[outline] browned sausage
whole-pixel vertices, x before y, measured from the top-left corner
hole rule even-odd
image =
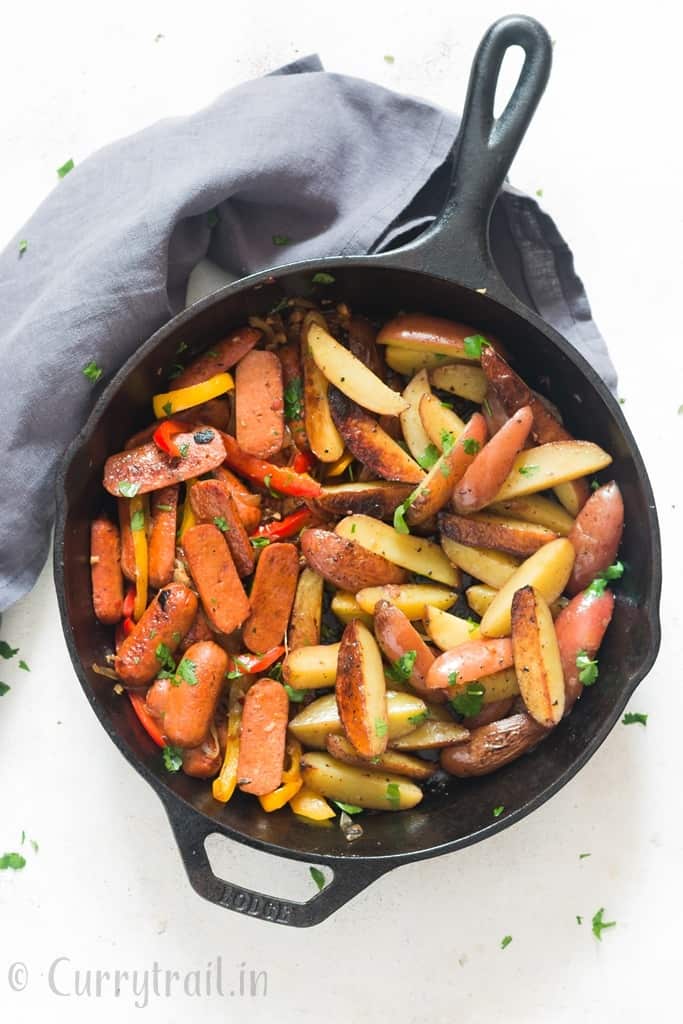
[[[249,576],[254,570],[255,554],[248,535],[238,512],[236,504],[229,492],[219,480],[212,479],[197,482],[190,488],[190,502],[198,522],[213,523],[224,533],[238,573],[241,577]]]
[[[111,625],[119,621],[122,616],[123,594],[123,578],[121,570],[121,546],[119,532],[115,524],[105,517],[100,517],[91,522],[90,564],[94,612],[100,623]]]
[[[229,399],[219,397],[184,410],[172,418],[179,419],[184,423],[215,427],[219,430],[228,430],[230,423],[231,408]],[[123,448],[128,449],[137,447],[151,440],[155,431],[167,418],[153,421],[153,423],[132,435],[126,442]]]
[[[280,785],[284,764],[286,735],[288,716],[289,700],[286,692],[281,684],[269,678],[264,678],[257,681],[247,692],[244,703],[237,776],[239,786],[242,791],[259,796],[272,792]]]
[[[154,590],[163,587],[173,579],[175,560],[178,496],[179,485],[173,485],[153,493],[150,501],[151,529],[148,552],[149,566],[149,584]]]
[[[212,627],[218,632],[231,633],[242,624],[249,614],[249,601],[240,581],[229,549],[221,531],[214,524],[200,524],[186,531],[183,538],[183,546],[189,569],[202,601],[204,611]]]
[[[149,688],[145,697],[146,708],[150,715],[155,719],[161,722],[165,714],[171,685],[169,678],[157,678]]]
[[[196,748],[206,739],[223,686],[228,666],[228,656],[220,646],[212,641],[204,641],[193,645],[188,649],[178,665],[176,674],[169,691],[163,723],[163,731],[172,745],[184,748]]]
[[[250,491],[242,481],[223,465],[214,469],[213,474],[224,486],[230,494],[234,501],[239,515],[248,534],[255,533],[261,521],[261,496]]]
[[[172,583],[159,591],[147,608],[132,632],[123,642],[115,660],[114,667],[123,684],[130,687],[141,687],[150,682],[161,668],[161,662],[156,653],[162,644],[172,656],[177,649],[183,636],[189,628],[196,614],[198,603],[195,594],[182,584]]]
[[[206,739],[197,747],[184,750],[182,755],[183,771],[191,777],[206,779],[211,778],[218,774],[222,763],[222,757],[218,741],[214,733],[210,732]]]
[[[191,646],[195,643],[206,640],[212,640],[214,635],[211,629],[204,613],[200,606],[194,620],[188,631],[182,639],[179,648],[179,652],[184,653]]]
[[[288,426],[293,440],[299,451],[308,452],[310,448],[306,433],[303,415],[303,384],[302,371],[298,343],[290,342],[278,349],[278,355],[282,366],[283,380],[285,393],[288,397],[286,408]]]
[[[298,553],[295,545],[288,543],[276,543],[263,550],[258,561],[250,596],[252,612],[243,629],[243,640],[247,648],[254,653],[262,653],[281,643],[289,620],[298,581]]]
[[[103,484],[106,490],[116,496],[125,495],[128,485],[138,489],[133,492],[142,494],[163,488],[206,473],[218,466],[225,459],[226,453],[222,439],[215,429],[198,426],[194,432],[180,433],[173,439],[184,457],[174,458],[163,452],[152,442],[110,456],[105,463]],[[119,490],[122,484],[125,491]]]
[[[272,352],[255,349],[242,358],[237,366],[235,376],[235,397],[236,441],[245,452],[264,459],[280,451],[284,440],[284,404],[282,370],[278,357]]]
[[[462,778],[489,774],[517,759],[520,755],[528,751],[549,734],[549,730],[541,726],[529,714],[523,713],[511,716],[480,727],[472,731],[467,742],[444,749],[441,754],[441,766],[447,772]]]
[[[117,501],[120,533],[121,553],[121,569],[125,578],[133,584],[136,580],[134,547],[132,531],[130,521],[130,503],[128,498],[121,498]]]
[[[169,384],[169,389],[174,390],[200,383],[232,367],[257,344],[261,337],[261,331],[247,326],[236,329],[220,341],[212,345],[210,349],[192,362],[184,371]]]

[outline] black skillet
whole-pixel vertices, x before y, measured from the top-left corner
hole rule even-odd
[[[660,537],[651,487],[638,448],[616,402],[587,361],[507,289],[493,263],[487,240],[492,206],[546,84],[551,63],[551,44],[545,29],[532,19],[513,15],[496,22],[485,35],[474,60],[454,167],[454,183],[443,213],[433,228],[406,248],[385,255],[308,261],[247,278],[202,300],[170,321],[136,352],[107,387],[66,457],[58,481],[55,575],[62,622],[71,658],[85,693],[107,733],[163,800],[192,885],[205,899],[241,913],[282,924],[308,926],[320,923],[379,876],[401,864],[453,851],[482,840],[517,821],[549,799],[589,760],[618,720],[629,697],[656,660],[660,636],[658,607],[661,579]],[[570,431],[600,444],[615,457],[608,473],[622,487],[627,521],[620,555],[628,568],[618,588],[615,615],[600,653],[600,681],[536,751],[489,778],[452,782],[427,794],[415,811],[364,816],[362,838],[349,845],[336,825],[318,828],[285,811],[267,815],[253,798],[236,795],[226,807],[213,801],[209,784],[163,771],[158,750],[140,727],[127,700],[113,694],[111,684],[90,669],[110,649],[111,633],[96,622],[91,605],[89,577],[89,520],[102,502],[102,468],[107,454],[121,449],[126,438],[150,419],[150,396],[159,390],[181,340],[189,346],[189,359],[251,315],[268,312],[285,295],[328,296],[346,300],[354,310],[387,316],[399,309],[420,310],[464,321],[503,339],[523,377],[560,406]],[[204,843],[213,832],[283,857],[330,866],[335,875],[331,883],[307,903],[288,902],[227,883],[212,874]],[[517,86],[503,114],[494,121],[493,104],[501,63],[508,48],[518,44],[526,54]],[[311,279],[320,270],[334,275],[334,285],[315,286]],[[491,821],[491,807],[504,804],[505,817]]]

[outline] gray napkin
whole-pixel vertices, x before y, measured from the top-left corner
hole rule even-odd
[[[358,79],[323,72],[317,57],[308,57],[270,76],[234,88],[193,116],[166,120],[102,149],[64,177],[0,256],[0,353],[5,379],[2,424],[4,496],[0,530],[0,612],[30,590],[46,558],[53,515],[55,472],[60,456],[83,424],[101,388],[138,346],[183,306],[189,272],[206,254],[234,277],[299,259],[368,252],[428,223],[439,210],[458,119],[453,114]],[[498,202],[491,237],[497,261],[512,288],[584,352],[612,386],[616,378],[567,247],[550,218],[530,199],[508,189]],[[91,360],[104,370],[95,385],[81,372]],[[277,235],[293,239],[284,250],[273,243]]]

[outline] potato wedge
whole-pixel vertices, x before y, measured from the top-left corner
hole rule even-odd
[[[292,733],[304,746],[321,750],[325,749],[327,734],[343,734],[343,729],[337,706],[336,695],[332,693],[320,697],[302,709],[289,723],[289,728]],[[414,730],[427,713],[427,706],[423,700],[411,693],[389,690],[386,693],[387,706],[388,736],[390,741]]]
[[[519,685],[514,667],[480,678],[479,682],[484,688],[483,702],[484,706],[514,697],[519,694]],[[457,695],[459,687],[455,686],[452,696]]]
[[[477,625],[444,611],[430,604],[426,609],[424,617],[425,627],[428,635],[440,650],[445,651],[457,646],[462,643],[479,638],[479,629]]]
[[[570,576],[574,561],[574,550],[568,539],[560,538],[544,546],[522,563],[500,590],[483,617],[480,626],[482,635],[493,637],[510,636],[512,599],[516,591],[526,586],[535,587],[549,604],[556,601],[564,591]]]
[[[444,406],[436,396],[430,393],[422,396],[419,405],[420,418],[424,429],[431,443],[436,447],[439,452],[443,451],[446,440],[450,441],[458,439],[465,429],[465,423],[455,412]]]
[[[442,547],[450,562],[471,576],[496,589],[500,589],[519,567],[520,561],[509,555],[489,549],[467,546],[442,535],[441,540]]]
[[[456,441],[443,437],[442,442],[448,441],[436,462],[425,478],[419,484],[406,504],[405,519],[410,526],[421,525],[438,513],[450,500],[454,490],[476,457],[476,452],[486,443],[487,431],[485,419],[481,414],[475,413]]]
[[[313,689],[334,686],[337,673],[337,665],[339,650],[339,643],[324,645],[319,644],[290,650],[283,662],[282,669],[282,679],[295,690]]]
[[[553,488],[555,495],[563,507],[572,516],[576,518],[590,496],[590,491],[587,479],[584,477],[559,484]]]
[[[344,736],[331,734],[327,737],[327,751],[331,756],[344,763],[363,768],[369,771],[382,772],[391,772],[420,781],[424,781],[433,775],[436,768],[436,764],[393,750],[388,750],[375,758],[368,759],[361,756]]]
[[[385,752],[388,740],[388,726],[385,675],[380,650],[373,634],[359,620],[354,620],[345,629],[339,649],[335,689],[339,713],[345,735],[362,756],[373,757]]]
[[[454,489],[452,500],[452,505],[455,511],[461,514],[470,514],[483,508],[491,502],[506,479],[517,456],[524,446],[533,422],[533,417],[530,409],[527,405],[515,413],[480,450]]]
[[[428,689],[447,689],[449,694],[456,695],[469,683],[477,681],[484,676],[489,676],[512,667],[513,661],[512,643],[507,639],[489,639],[481,637],[475,640],[470,640],[446,651],[436,658],[428,671],[425,683]]]
[[[323,487],[321,495],[312,502],[313,506],[322,513],[336,518],[356,513],[368,515],[375,518],[391,520],[395,510],[409,495],[413,489],[413,484],[379,481],[351,482]]]
[[[544,402],[512,369],[500,353],[490,346],[482,349],[481,368],[509,417],[525,406],[530,406],[534,420],[532,435],[537,444],[571,440],[571,436]]]
[[[307,647],[320,644],[320,628],[321,624],[323,589],[324,581],[322,576],[306,566],[299,577],[290,619],[288,634],[288,647],[291,652],[300,647]]]
[[[448,609],[459,599],[457,591],[433,584],[405,584],[381,587],[366,588],[358,592],[355,598],[361,609],[369,614],[374,614],[376,602],[384,600],[398,608],[410,620],[423,619],[427,605],[433,606],[437,609]]]
[[[479,362],[479,357],[466,351],[464,342],[466,338],[479,334],[476,329],[460,323],[443,318],[417,313],[400,314],[381,327],[377,339],[378,344],[427,352],[440,353],[463,362]]]
[[[493,499],[496,503],[545,490],[574,479],[597,472],[612,463],[612,457],[594,443],[585,441],[565,441],[545,444],[521,452],[517,457],[507,478]]]
[[[330,607],[332,611],[339,620],[345,624],[349,624],[353,620],[358,619],[362,622],[369,628],[372,628],[373,620],[372,614],[366,613],[358,603],[354,594],[344,591],[337,591],[332,599]]]
[[[412,458],[378,423],[375,418],[335,388],[331,388],[328,397],[330,410],[335,424],[349,451],[374,474],[388,480],[417,483],[423,478],[424,472]]]
[[[423,794],[419,787],[399,775],[386,772],[379,773],[349,765],[335,759],[326,754],[306,752],[300,761],[304,784],[317,793],[327,798],[375,810],[406,810],[416,806],[422,799]]]
[[[407,408],[407,402],[396,392],[391,389],[350,351],[338,342],[324,329],[317,323],[311,323],[308,332],[308,343],[311,356],[326,379],[350,399],[365,409],[376,413],[397,416]]]
[[[565,508],[553,500],[537,494],[507,500],[502,502],[489,505],[487,511],[494,514],[517,519],[542,526],[560,536],[567,536],[572,528],[574,519],[568,513]]]
[[[348,347],[350,352],[366,367],[386,384],[386,370],[383,353],[376,344],[377,330],[369,320],[362,316],[352,316],[348,323]]]
[[[576,552],[576,556],[572,573],[567,587],[569,595],[575,595],[588,586],[596,576],[614,562],[621,539],[624,525],[624,506],[620,490],[616,482],[612,481],[596,490],[588,500],[576,519],[574,526],[568,537]]]
[[[451,358],[443,353],[436,353],[392,346],[387,346],[385,350],[385,358],[387,365],[397,372],[406,376],[410,376],[419,370],[440,367],[451,363]]]
[[[365,587],[395,583],[399,584],[406,581],[407,573],[393,562],[370,550],[367,544],[358,543],[349,527],[348,538],[342,537],[338,529],[335,533],[317,528],[310,528],[302,532],[300,540],[302,552],[310,566],[327,580],[343,590],[355,592]],[[375,519],[367,519],[378,526],[386,526]],[[365,516],[348,518],[365,520]]]
[[[515,592],[512,602],[512,641],[515,669],[522,698],[529,714],[542,726],[549,728],[555,725],[562,719],[565,707],[565,686],[559,647],[554,625],[548,604],[538,590],[530,586],[525,586]]]
[[[411,751],[438,749],[466,742],[470,735],[468,730],[462,725],[451,719],[447,721],[439,720],[429,716],[417,729],[401,738],[391,741],[391,750]]]
[[[489,774],[510,763],[533,748],[549,734],[549,730],[542,727],[528,714],[523,713],[511,716],[473,730],[467,742],[458,746],[452,746],[443,751],[440,758],[441,766],[448,773],[462,778],[481,776]]]
[[[581,694],[584,687],[580,677],[581,671],[577,663],[578,654],[583,652],[589,661],[594,658],[601,645],[606,630],[611,620],[614,607],[614,595],[610,590],[606,590],[599,596],[584,592],[574,597],[556,620],[555,627],[562,663],[565,686],[565,718]]]
[[[385,601],[379,601],[374,616],[374,632],[382,652],[392,668],[389,673],[397,667],[406,656],[413,659],[409,677],[405,680],[423,699],[429,697],[435,701],[444,702],[447,697],[446,693],[427,693],[425,681],[434,660],[434,656],[408,619],[398,608]]]
[[[424,428],[419,410],[421,398],[425,395],[430,395],[431,391],[426,370],[420,370],[404,389],[403,396],[409,406],[400,416],[400,423],[404,438],[409,450],[415,459],[420,465],[431,464],[438,455],[438,450],[434,451],[430,448],[431,442]]]
[[[481,404],[487,392],[488,382],[480,366],[451,363],[451,364],[434,367],[429,374],[432,386],[438,389],[452,393],[474,403]]]
[[[316,313],[308,313],[301,330],[301,360],[303,380],[304,423],[310,447],[314,454],[324,463],[334,462],[342,456],[344,449],[344,443],[333,421],[329,407],[328,394],[329,385],[327,379],[316,364],[309,350],[307,339],[308,332],[313,325],[326,326],[322,317]]]
[[[465,591],[465,595],[470,608],[478,615],[482,617],[488,609],[496,596],[499,588],[495,588],[485,584],[477,584],[470,587]]]
[[[439,525],[442,534],[466,546],[479,547],[500,551],[518,557],[525,558],[532,554],[545,544],[557,538],[557,534],[544,527],[514,519],[506,518],[486,513],[477,513],[468,517],[444,513],[440,516]]]
[[[367,551],[405,569],[458,589],[460,585],[460,577],[458,571],[449,561],[441,548],[434,543],[417,536],[400,533],[387,524],[363,515],[353,515],[343,519],[337,524],[336,531],[337,535],[345,539],[354,541]],[[376,583],[401,583],[405,580],[384,580]],[[358,592],[362,586],[343,588]],[[306,531],[302,537],[313,531]],[[362,584],[366,586],[375,584]]]

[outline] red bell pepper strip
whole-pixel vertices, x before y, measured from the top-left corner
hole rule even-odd
[[[142,694],[128,691],[128,696],[132,705],[133,709],[141,724],[150,737],[158,746],[162,748],[166,746],[164,738],[156,721],[150,714],[146,707],[145,698]]]
[[[306,474],[297,473],[293,469],[277,466],[255,457],[243,451],[232,436],[221,432],[227,455],[225,463],[239,474],[243,475],[262,486],[276,491],[281,494],[305,498],[316,498],[323,492],[319,483]]]
[[[186,423],[176,420],[165,420],[156,428],[152,436],[152,439],[159,449],[164,452],[175,458],[181,458],[181,453],[174,440],[175,436],[181,433],[191,431],[192,427]]]
[[[284,646],[280,645],[273,648],[261,655],[256,655],[249,653],[238,655],[229,656],[228,675],[238,672],[243,675],[258,674],[262,673],[280,659],[285,652]]]
[[[260,527],[252,536],[254,538],[267,538],[271,540],[283,539],[294,535],[300,531],[312,518],[312,514],[310,510],[306,508],[301,508],[281,520],[274,520]]]
[[[136,589],[134,584],[132,584],[127,587],[123,603],[122,610],[123,618],[132,618],[134,610],[136,593]]]
[[[132,617],[125,617],[117,624],[115,632],[115,647],[117,654],[121,645],[125,639],[135,629],[135,623]]]
[[[295,472],[300,474],[307,473],[316,465],[316,458],[311,452],[303,451],[298,451],[294,457],[292,467]]]

